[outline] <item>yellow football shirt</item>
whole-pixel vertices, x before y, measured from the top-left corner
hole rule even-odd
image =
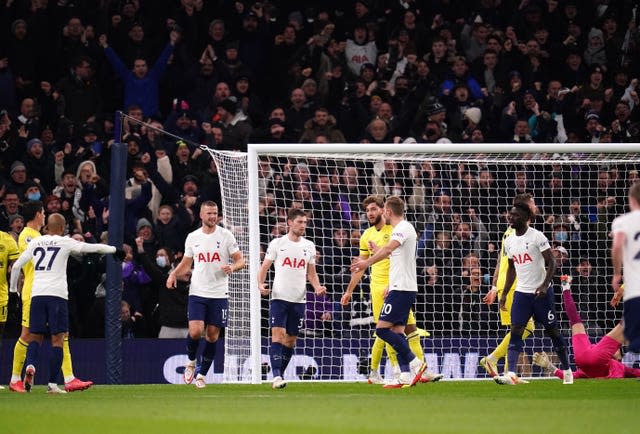
[[[7,272],[9,263],[17,259],[20,253],[16,242],[13,237],[4,231],[0,231],[0,306],[5,306],[8,302],[8,279]]]
[[[374,251],[370,249],[369,244],[370,241],[374,243],[379,247],[383,247],[390,241],[393,229],[393,228],[390,224],[386,224],[379,230],[374,226],[369,227],[368,229],[364,231],[360,239],[360,255],[364,257],[371,257],[374,253]],[[371,286],[386,288],[389,282],[389,275],[390,261],[388,257],[370,266],[370,276]]]
[[[22,269],[24,276],[24,283],[21,291],[23,304],[25,300],[29,301],[31,296],[31,292],[34,276],[34,266],[32,261],[30,261],[22,267]],[[25,226],[19,236],[18,243],[19,252],[21,253],[25,251],[30,241],[33,239],[41,236],[40,232]]]

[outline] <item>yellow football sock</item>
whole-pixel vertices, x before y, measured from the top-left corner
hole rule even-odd
[[[385,342],[380,338],[376,335],[373,345],[371,349],[371,357],[370,366],[371,370],[375,370],[375,371],[379,370],[382,357],[385,346]]]
[[[392,366],[395,367],[399,366],[396,353],[392,346],[386,342],[385,346],[385,350],[387,354],[387,356]]]
[[[511,332],[508,332],[496,348],[490,355],[496,362],[503,358],[506,358],[508,350],[508,346],[510,341]]]
[[[63,355],[62,366],[61,368],[66,382],[67,382],[74,377],[73,370],[71,355],[69,345],[69,340],[68,336],[64,338],[63,345]]]
[[[418,331],[415,331],[406,336],[409,346],[411,350],[420,361],[424,362],[424,352],[421,343],[420,335]]]
[[[21,377],[22,370],[26,357],[28,344],[20,338],[16,343],[14,348],[14,352],[12,370],[12,376]]]
[[[510,340],[511,333],[509,332],[505,336],[501,342],[491,354],[490,356],[494,357],[496,362],[502,358],[506,359],[505,360],[505,366],[507,366],[508,360],[507,353]],[[525,329],[522,338],[524,340],[532,334],[532,331],[526,328]]]

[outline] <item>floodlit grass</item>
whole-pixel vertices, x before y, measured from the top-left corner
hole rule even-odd
[[[490,381],[472,382],[446,382],[422,385],[409,389],[386,390],[379,386],[345,383],[290,383],[286,389],[272,391],[269,385],[209,385],[203,390],[184,385],[98,386],[86,391],[63,395],[46,395],[44,386],[36,386],[31,394],[15,394],[6,390],[0,391],[0,432],[6,434],[48,433],[132,433],[289,433],[295,434],[318,433],[492,433],[501,432],[518,434],[575,433],[638,433],[640,424],[640,383],[635,380],[577,380],[573,386],[563,386],[560,381],[536,381],[522,386],[499,386]]]

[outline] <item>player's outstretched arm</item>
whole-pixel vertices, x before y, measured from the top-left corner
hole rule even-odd
[[[371,265],[379,261],[388,257],[394,250],[400,246],[400,243],[396,240],[391,240],[390,242],[381,248],[372,256],[365,260],[358,258],[354,261],[350,268],[352,272],[356,272],[367,269]]]
[[[364,269],[357,272],[353,273],[344,294],[342,296],[340,302],[341,305],[348,305],[351,300],[353,292],[358,284],[361,280],[366,270]],[[367,260],[367,257],[361,255],[359,259]]]
[[[258,287],[260,292],[262,296],[267,296],[269,293],[269,288],[266,287],[264,283],[267,275],[267,273],[274,261],[267,259],[265,259],[262,264],[260,269],[258,272]]]

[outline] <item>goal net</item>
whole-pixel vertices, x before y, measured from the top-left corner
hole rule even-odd
[[[306,237],[315,243],[320,281],[329,289],[326,297],[316,297],[309,284],[305,323],[284,378],[291,380],[363,381],[367,379],[374,328],[367,274],[358,286],[348,307],[339,304],[351,276],[349,269],[352,258],[359,255],[359,236],[369,225],[361,203],[368,195],[398,195],[406,202],[406,215],[417,231],[418,296],[414,309],[429,370],[457,379],[487,378],[478,361],[493,350],[509,330],[501,324],[497,302],[487,305],[482,300],[490,289],[503,233],[508,226],[505,215],[516,194],[531,193],[540,211],[532,224],[550,239],[559,268],[554,281],[560,325],[570,347],[570,329],[563,312],[559,290],[559,275],[572,275],[574,296],[591,340],[604,336],[621,317],[621,310],[609,307],[610,287],[609,233],[611,220],[625,211],[627,188],[638,179],[639,154],[635,145],[618,143],[614,152],[598,144],[552,145],[531,144],[514,154],[512,145],[361,145],[354,144],[250,145],[248,153],[223,152],[179,132],[164,132],[161,125],[139,123],[151,154],[158,144],[175,164],[183,147],[189,148],[187,163],[175,165],[172,183],[182,196],[183,181],[191,172],[179,171],[190,164],[197,173],[201,191],[214,187],[223,214],[222,224],[234,233],[249,267],[231,276],[229,324],[224,333],[224,369],[216,359],[214,381],[255,383],[272,379],[269,357],[268,299],[259,296],[256,274],[269,241],[286,233],[286,212],[292,207],[301,207],[309,217]],[[539,327],[525,342],[525,351],[518,364],[523,376],[545,375],[531,365],[531,353],[542,350],[551,351],[551,344]],[[387,377],[392,374],[385,354],[380,370]],[[127,134],[139,134],[129,129],[121,140],[127,143]]]
[[[247,203],[234,210],[227,208],[226,216],[234,226],[249,228],[248,254],[251,266],[251,281],[242,281],[243,291],[257,297],[256,272],[269,241],[286,233],[286,211],[293,206],[304,209],[309,218],[306,236],[315,243],[320,281],[329,289],[326,297],[315,297],[309,284],[304,328],[296,346],[295,357],[284,376],[293,380],[366,380],[374,328],[367,277],[356,289],[351,304],[342,307],[339,302],[351,277],[349,269],[352,258],[359,255],[359,235],[369,226],[361,203],[369,195],[398,195],[406,202],[406,217],[418,231],[418,293],[415,309],[418,327],[425,331],[422,344],[430,370],[444,374],[446,378],[487,378],[478,360],[492,351],[509,330],[501,324],[497,302],[487,306],[482,299],[492,287],[492,276],[499,254],[502,236],[508,225],[506,214],[516,194],[531,193],[540,211],[532,223],[549,238],[558,267],[554,282],[560,325],[570,347],[570,329],[562,308],[559,279],[563,273],[573,277],[573,294],[591,339],[605,335],[621,317],[621,311],[609,307],[610,287],[609,233],[611,220],[625,211],[627,187],[638,180],[637,164],[639,153],[606,153],[592,145],[538,146],[529,153],[496,152],[510,149],[510,145],[487,147],[486,152],[464,152],[465,146],[436,149],[432,146],[412,145],[408,148],[325,145],[252,146],[248,155],[246,180],[236,173],[239,156],[212,152],[222,169],[234,161],[229,177],[221,170],[221,185],[234,197],[248,193]],[[256,372],[259,368],[263,380],[271,378],[268,366],[268,299],[253,303],[251,312],[243,313],[243,322],[260,319],[259,343],[254,335],[254,352],[261,354],[247,365]],[[519,372],[526,377],[544,374],[531,366],[531,353],[541,350],[551,351],[551,344],[539,327],[525,343],[525,352],[519,361]],[[385,357],[381,369],[388,376],[391,372]],[[251,371],[237,372],[240,378]]]

